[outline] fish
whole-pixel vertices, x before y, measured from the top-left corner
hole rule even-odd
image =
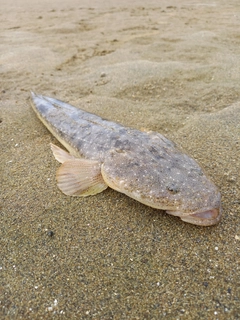
[[[214,183],[210,180],[196,161],[178,148],[175,143],[159,133],[151,131],[141,131],[107,120],[57,99],[32,93],[31,104],[33,109],[40,120],[67,151],[51,143],[51,149],[56,160],[61,163],[56,175],[57,185],[64,194],[71,196],[84,196],[96,195],[109,187],[153,208],[163,210],[169,214],[178,217],[185,222],[201,226],[209,226],[217,224],[220,220],[222,213],[220,192]]]

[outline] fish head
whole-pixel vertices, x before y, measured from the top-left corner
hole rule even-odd
[[[112,152],[107,162],[103,164],[102,170],[102,174],[105,181],[110,187],[129,196],[142,203],[151,207],[164,210],[169,214],[180,217],[184,221],[193,224],[203,226],[208,226],[216,224],[220,221],[222,212],[221,207],[221,195],[214,183],[207,177],[194,159],[179,151],[174,150],[173,152],[163,155],[161,159],[154,159],[146,154],[141,159],[141,153],[134,157],[128,152]]]
[[[175,197],[174,193],[172,196],[168,195],[169,201],[172,205],[177,197],[178,201],[176,203],[176,205],[165,211],[169,214],[180,217],[182,221],[201,226],[209,226],[217,224],[221,219],[222,214],[221,201],[221,195],[217,187],[203,171],[195,160],[185,155],[184,156],[186,163],[182,163],[182,167],[175,169],[178,173],[177,175],[173,175],[172,177],[175,181],[169,191],[173,193],[178,190]],[[174,173],[174,168],[171,169]],[[179,189],[176,189],[178,185]]]

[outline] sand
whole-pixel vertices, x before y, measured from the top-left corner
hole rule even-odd
[[[240,280],[239,259],[240,237],[240,43],[240,5],[238,0],[226,1],[174,0],[170,1],[109,1],[56,1],[11,0],[1,4],[0,21],[0,108],[1,192],[0,319],[163,319],[240,319]],[[199,227],[188,224],[159,210],[152,209],[110,189],[96,196],[84,199],[64,196],[57,188],[54,176],[58,165],[50,152],[49,142],[57,142],[36,117],[29,104],[29,90],[58,98],[108,119],[139,129],[144,128],[157,131],[172,139],[198,161],[220,189],[222,196],[223,218],[219,225],[212,227]]]

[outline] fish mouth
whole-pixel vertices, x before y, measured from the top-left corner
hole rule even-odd
[[[178,216],[180,217],[182,221],[190,223],[196,225],[205,226],[209,226],[217,224],[221,219],[222,211],[220,206],[219,208],[215,208],[200,212],[195,213],[191,213],[188,215],[182,215],[182,213],[181,212],[167,211],[167,213],[173,215]]]

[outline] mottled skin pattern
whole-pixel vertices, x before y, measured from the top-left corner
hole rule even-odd
[[[76,156],[99,161],[102,165],[102,176],[107,179],[109,186],[143,203],[155,208],[166,210],[173,215],[186,216],[220,207],[220,195],[218,189],[206,176],[196,161],[176,148],[175,144],[157,132],[144,132],[124,127],[119,124],[105,120],[99,117],[69,105],[56,99],[33,95],[34,109],[40,118],[48,128],[68,150],[72,154]],[[220,218],[220,208],[219,217],[218,222]]]

